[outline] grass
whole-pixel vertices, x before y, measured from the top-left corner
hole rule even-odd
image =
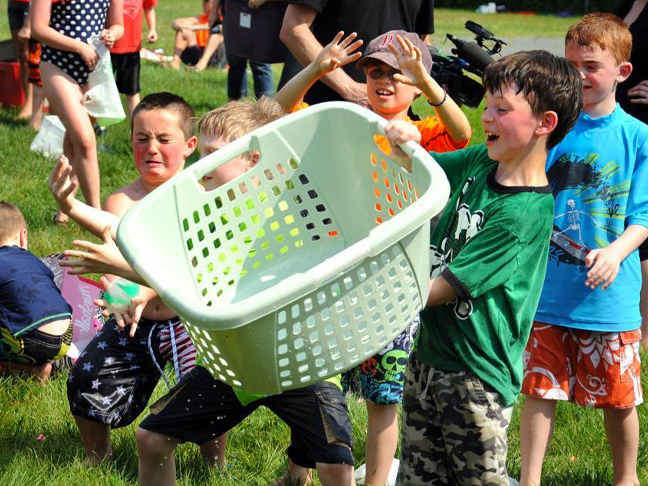
[[[68,409],[65,391],[65,381],[61,376],[43,388],[32,382],[0,379],[0,482],[1,486],[137,485],[137,458],[134,440],[136,424],[112,432],[115,461],[97,469],[88,469],[82,464],[83,452],[74,423]],[[28,151],[34,135],[24,123],[15,121],[16,110],[0,109],[0,198],[14,202],[24,211],[29,225],[31,249],[40,257],[69,247],[72,239],[89,237],[74,224],[64,227],[54,225],[51,220],[56,207],[45,185],[53,162]],[[231,465],[224,474],[213,472],[203,466],[196,447],[185,445],[178,449],[178,485],[187,485],[264,485],[282,473],[285,463],[284,451],[289,441],[289,433],[286,427],[270,413],[261,409],[233,431],[228,449],[228,461]],[[556,434],[546,462],[544,486],[579,485],[595,486],[611,484],[612,470],[600,412],[563,405],[558,407]],[[468,11],[436,10],[437,33],[450,32],[465,38],[470,37],[463,27],[466,19],[476,20],[500,37],[562,37],[573,20],[548,16],[496,15],[478,15]],[[163,90],[181,93],[200,115],[225,102],[226,72],[212,70],[199,74],[175,72],[144,63],[142,68],[143,94]],[[110,128],[102,143],[111,146],[112,153],[99,153],[103,198],[137,176],[132,163],[127,124],[123,123]],[[166,0],[157,7],[160,37],[159,46],[169,53],[173,41],[170,26],[171,18],[194,14],[195,4],[178,0]],[[354,427],[355,455],[358,464],[362,463],[365,442],[366,418],[363,405],[349,400]],[[519,420],[520,404],[517,404],[510,429],[509,470],[512,476],[519,476]],[[648,483],[648,411],[640,406],[641,444],[639,461],[641,482]],[[483,141],[483,135],[479,126],[479,110],[466,110],[475,131],[474,144]],[[9,38],[5,14],[0,16],[0,38]],[[431,109],[420,101],[415,104],[415,112],[426,114]],[[0,12],[6,12],[6,0],[0,0]],[[156,397],[165,392],[161,385],[156,391]],[[277,76],[280,66],[275,66]],[[37,439],[42,433],[44,440]]]

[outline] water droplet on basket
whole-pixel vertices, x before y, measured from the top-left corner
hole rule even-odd
[[[160,467],[163,467],[165,465],[162,463],[160,463]]]
[[[190,402],[192,401],[189,399],[187,399],[188,404]]]

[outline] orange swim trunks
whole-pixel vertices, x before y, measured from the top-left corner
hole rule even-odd
[[[614,333],[588,331],[535,322],[523,356],[524,364],[524,377],[521,391],[526,395],[547,399],[571,401],[579,405],[594,408],[628,408],[636,406],[644,402],[640,376],[639,342],[641,338],[641,330]]]

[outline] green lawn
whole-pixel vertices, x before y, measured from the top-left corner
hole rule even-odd
[[[0,379],[0,486],[133,485],[137,484],[137,459],[134,441],[135,425],[113,432],[115,462],[98,469],[88,469],[82,465],[82,448],[67,405],[64,378],[57,378],[44,388],[33,383]],[[46,181],[53,162],[28,151],[34,135],[25,124],[15,120],[16,111],[0,109],[0,198],[16,203],[25,213],[29,225],[31,249],[40,257],[70,247],[71,239],[88,237],[76,226],[59,227],[50,222],[56,207],[46,188]],[[221,474],[209,471],[202,464],[196,447],[181,446],[178,453],[178,485],[264,485],[281,473],[285,462],[284,450],[289,440],[288,429],[271,414],[261,410],[232,432],[228,452],[229,469]],[[558,410],[557,430],[546,464],[545,486],[611,484],[611,465],[600,413],[562,405]],[[182,94],[200,115],[225,102],[226,72],[212,70],[202,73],[175,72],[144,63],[142,70],[143,94],[164,90]],[[466,19],[475,20],[502,37],[561,37],[573,20],[547,16],[479,15],[466,11],[437,10],[437,32],[469,37],[463,26]],[[110,145],[112,152],[99,154],[103,197],[137,176],[132,165],[127,123],[109,128],[108,135],[98,143]],[[160,46],[169,52],[173,42],[169,25],[173,17],[193,14],[199,3],[176,0],[163,0],[158,7]],[[350,400],[356,445],[355,455],[359,465],[363,461],[366,420],[363,405]],[[640,480],[648,484],[648,411],[640,406],[642,429],[640,457]],[[518,404],[510,430],[509,466],[511,475],[519,476]],[[483,140],[479,120],[479,110],[466,110],[475,131],[474,143]],[[0,0],[0,39],[9,37],[6,16],[6,0]],[[416,111],[424,115],[430,109],[422,102],[417,102]],[[156,392],[156,397],[164,392],[161,385]]]

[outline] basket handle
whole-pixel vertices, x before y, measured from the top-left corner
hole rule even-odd
[[[404,144],[398,144],[399,148],[405,153],[405,155],[411,159],[414,157],[415,150],[420,147],[415,141],[410,141]],[[374,120],[374,130],[377,134],[387,138],[385,131],[385,127],[388,122],[383,119],[378,120]],[[409,167],[405,167],[401,164],[399,160],[395,158],[391,155],[387,156],[397,163],[410,172],[412,172],[412,167],[410,162]]]

